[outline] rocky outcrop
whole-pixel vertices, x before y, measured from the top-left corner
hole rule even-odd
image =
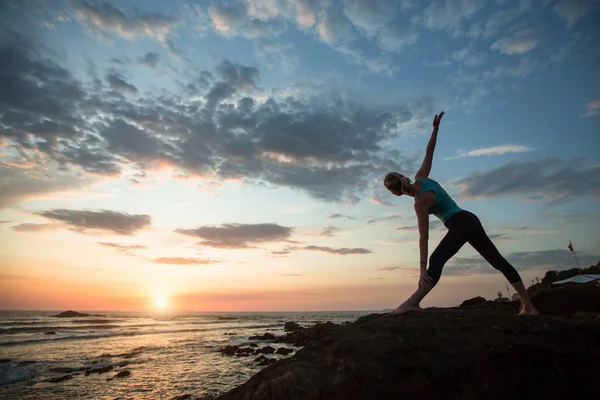
[[[592,313],[600,313],[600,286],[585,284],[574,284],[548,290],[542,290],[535,293],[532,297],[532,302],[540,312],[545,315],[550,315],[570,317],[577,313],[585,312]]]
[[[463,308],[429,309],[400,316],[391,316],[387,314],[372,314],[311,341],[290,358],[278,361],[260,371],[244,384],[219,397],[220,400],[242,400],[383,399],[415,398],[424,399],[449,399],[576,398],[600,391],[600,382],[594,373],[600,354],[600,323],[583,319],[567,319],[548,316],[522,316],[490,309]]]
[[[81,313],[71,310],[67,310],[69,311],[62,312],[59,314],[53,316],[56,317],[61,318],[82,317],[106,317],[106,315]]]

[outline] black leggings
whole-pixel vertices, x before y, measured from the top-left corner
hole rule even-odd
[[[440,279],[443,267],[448,260],[456,254],[465,243],[471,244],[491,265],[502,273],[510,283],[515,283],[521,281],[520,275],[515,269],[499,252],[487,235],[478,217],[469,211],[463,210],[458,213],[451,216],[444,224],[448,228],[448,232],[431,255],[429,261],[429,266],[427,273],[430,279],[431,283],[435,286]]]

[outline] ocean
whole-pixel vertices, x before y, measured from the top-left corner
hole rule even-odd
[[[227,345],[248,345],[250,336],[268,333],[283,335],[285,322],[292,321],[304,326],[329,321],[335,323],[353,322],[370,311],[344,312],[237,312],[215,313],[188,312],[173,314],[157,314],[117,312],[88,312],[105,316],[62,318],[53,317],[60,311],[0,311],[0,399],[168,399],[187,394],[197,397],[219,395],[246,381],[262,368],[255,360],[257,356],[240,357],[223,355],[219,350]],[[254,341],[261,347],[269,345],[275,348],[284,347],[296,350],[300,349],[289,344]],[[270,358],[290,357],[291,355],[265,354]],[[121,371],[130,371],[127,377],[115,377]]]

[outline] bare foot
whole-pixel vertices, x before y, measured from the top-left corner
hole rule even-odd
[[[522,308],[520,312],[519,311],[519,315],[539,315],[539,312],[534,308],[530,309]]]
[[[408,312],[422,311],[421,310],[423,309],[418,305],[413,305],[406,302],[391,312],[390,311],[390,315],[402,315]]]

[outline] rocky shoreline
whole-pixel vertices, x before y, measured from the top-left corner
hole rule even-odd
[[[265,363],[266,367],[243,384],[220,396],[218,400],[382,399],[413,398],[442,399],[575,398],[600,391],[600,382],[593,374],[600,352],[600,287],[590,285],[566,287],[535,295],[532,300],[542,316],[518,316],[519,302],[493,302],[480,297],[467,300],[458,307],[432,308],[398,317],[384,313],[367,315],[352,323],[337,325],[329,322],[302,328],[293,322],[286,323],[287,333],[279,336],[266,333],[248,339],[304,346],[291,357]],[[229,348],[231,354],[253,355],[262,350],[257,347]]]

